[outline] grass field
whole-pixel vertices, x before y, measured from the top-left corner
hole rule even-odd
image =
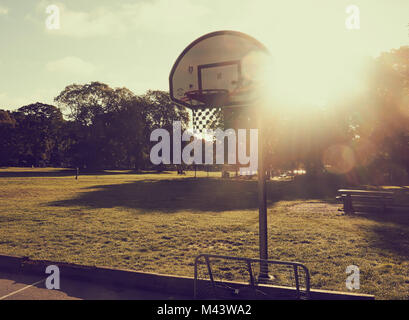
[[[4,168],[0,171],[0,253],[91,265],[101,265],[172,274],[193,276],[193,258],[200,253],[214,253],[258,258],[258,230],[257,185],[255,181],[220,180],[218,172],[206,179],[206,173],[200,172],[197,180],[190,171],[186,176],[178,176],[174,173],[150,174],[139,174],[123,171],[108,171],[97,174],[81,175],[78,181],[73,178],[73,172],[61,169],[40,169]],[[321,182],[308,183],[302,181],[271,181],[268,185],[269,207],[268,211],[269,255],[271,259],[298,261],[307,265],[312,273],[312,288],[345,291],[346,267],[353,264],[361,269],[361,289],[356,292],[373,294],[379,299],[409,299],[409,215],[404,213],[372,213],[347,216],[336,210],[341,206],[334,202],[337,186],[326,185]]]

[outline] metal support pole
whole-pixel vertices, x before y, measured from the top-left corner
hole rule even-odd
[[[266,185],[266,181],[264,159],[264,146],[263,125],[262,116],[260,112],[258,120],[258,187],[259,216],[259,241],[260,259],[268,260],[268,252],[267,229],[267,208]],[[270,279],[268,272],[268,264],[264,263],[260,263],[260,268],[259,281],[261,282]]]

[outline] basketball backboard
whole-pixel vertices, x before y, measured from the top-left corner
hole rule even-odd
[[[257,96],[255,89],[257,85],[257,73],[260,69],[263,59],[268,53],[267,49],[255,39],[243,33],[232,31],[217,31],[203,36],[191,43],[181,54],[177,59],[171,71],[169,79],[170,85],[170,95],[172,100],[177,103],[193,109],[202,108],[214,108],[230,106],[246,106],[251,104]]]

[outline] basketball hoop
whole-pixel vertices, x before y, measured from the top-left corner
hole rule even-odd
[[[194,108],[193,110],[192,108],[193,122],[193,129],[197,131],[202,133],[206,131],[207,130],[212,129],[215,127],[217,127],[221,117],[221,113],[222,109],[220,108]]]
[[[249,57],[263,57],[269,55],[268,50],[257,40],[245,34],[234,31],[217,31],[205,35],[192,42],[189,46],[184,49],[175,62],[169,76],[170,99],[178,104],[193,109],[218,108],[252,106],[258,97],[253,87],[257,87],[257,70],[262,69],[263,59],[249,59]]]
[[[193,90],[185,92],[185,97],[184,101],[193,103],[191,102],[194,101],[199,102],[203,105],[212,107],[198,107],[192,108],[193,118],[193,128],[199,132],[203,132],[211,128],[218,120],[220,116],[221,107],[227,103],[229,98],[229,94],[228,90],[222,89],[205,89],[203,90]]]
[[[235,108],[239,113],[247,107],[256,106],[259,99],[259,82],[258,71],[263,69],[265,65],[265,57],[269,57],[269,53],[265,46],[255,39],[241,32],[224,30],[210,33],[197,39],[185,48],[174,63],[169,76],[169,91],[171,100],[180,105],[190,108],[193,114],[193,126],[200,130],[213,125],[220,116],[230,119],[240,116],[235,112],[223,111],[227,108]],[[261,138],[261,133],[258,137],[259,163],[258,167],[259,173],[259,225],[260,259],[264,261],[268,259],[267,242],[267,211],[266,190]],[[260,279],[268,279],[268,265],[263,261],[260,265]]]
[[[200,102],[206,105],[214,107],[221,107],[226,106],[229,100],[229,91],[225,89],[204,89],[200,90],[193,90],[185,92],[185,96],[190,100],[195,100]]]

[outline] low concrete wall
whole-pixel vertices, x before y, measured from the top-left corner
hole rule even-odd
[[[43,277],[48,276],[45,272],[47,266],[52,265],[58,266],[60,270],[60,275],[62,279],[66,278],[90,282],[107,285],[121,286],[127,288],[138,288],[150,291],[155,291],[192,297],[193,300],[193,291],[194,279],[190,277],[185,277],[142,272],[136,271],[103,267],[87,266],[42,260],[32,260],[25,257],[17,257],[0,255],[0,270],[6,271],[12,273],[20,273],[36,275]],[[315,290],[311,289],[311,298],[322,300],[373,300],[375,296],[362,294],[355,294],[322,290]],[[274,286],[262,286],[274,295],[280,295],[289,297],[294,296],[295,288]]]
[[[18,272],[21,268],[23,261],[27,260],[28,258],[23,257],[11,256],[0,255],[0,270],[8,271],[9,272],[13,273]]]

